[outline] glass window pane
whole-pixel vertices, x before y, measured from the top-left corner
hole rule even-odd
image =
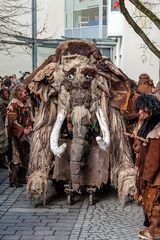
[[[103,25],[107,25],[107,7],[103,7]]]
[[[68,13],[66,15],[66,28],[69,28],[67,29],[72,28],[73,28],[73,16],[72,12]]]
[[[95,8],[97,4],[97,8],[99,5],[101,0],[67,0],[70,1],[74,1],[74,9],[78,9],[76,10],[80,9],[84,9],[89,8],[94,6]]]
[[[99,25],[99,9],[97,6],[96,8],[92,8],[83,10],[77,11],[74,12],[74,28],[79,27],[94,26]]]
[[[71,11],[72,10],[74,5],[73,4],[73,0],[65,0],[65,10],[67,11]]]
[[[107,5],[107,0],[103,0],[103,5]]]

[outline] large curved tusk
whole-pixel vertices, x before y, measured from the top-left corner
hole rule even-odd
[[[100,127],[101,130],[103,135],[103,138],[99,136],[96,137],[97,144],[98,144],[101,149],[106,150],[106,147],[107,149],[110,143],[110,134],[108,126],[106,120],[102,111],[101,108],[98,108],[96,112],[96,114]]]
[[[55,156],[61,157],[61,156],[65,150],[67,145],[65,144],[67,143],[62,144],[59,148],[58,145],[59,134],[62,126],[62,125],[67,113],[65,110],[62,110],[58,113],[56,121],[53,128],[51,132],[50,139],[50,147],[52,151]]]

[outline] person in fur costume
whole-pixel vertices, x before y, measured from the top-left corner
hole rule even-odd
[[[136,131],[141,123],[141,119],[139,119],[139,115],[135,110],[135,104],[137,99],[140,95],[144,93],[148,94],[152,94],[155,90],[154,83],[153,85],[153,80],[151,80],[148,74],[144,73],[142,73],[141,75],[140,73],[139,80],[137,86],[132,87],[132,91],[131,96],[129,100],[128,106],[126,110],[125,112],[124,110],[124,118],[125,116],[127,132],[131,134],[137,135]],[[130,137],[130,142],[132,150],[133,158],[133,159],[135,163],[136,156],[139,150],[139,140]]]
[[[152,95],[143,94],[137,98],[136,105],[136,110],[139,114],[139,116],[143,122],[139,131],[138,136],[142,138],[140,151],[138,155],[135,163],[135,167],[137,171],[136,182],[138,192],[142,197],[142,205],[145,217],[148,219],[148,226],[144,230],[139,232],[139,237],[142,239],[160,239],[160,103],[156,97]]]
[[[31,133],[32,129],[33,121],[31,109],[30,104],[30,102],[28,102],[28,93],[25,85],[23,84],[19,84],[15,86],[13,93],[13,98],[11,102],[9,104],[7,108],[7,115],[6,119],[8,131],[8,135],[10,148],[10,186],[13,187],[18,187],[22,186],[22,183],[26,183],[26,176],[28,167],[29,157],[29,151],[30,147],[29,140],[29,134]]]
[[[3,86],[1,90],[0,88],[0,167],[6,168],[7,166],[7,161],[8,145],[8,140],[5,129],[5,123],[6,113],[6,109],[8,105],[9,101],[10,93],[9,89]]]

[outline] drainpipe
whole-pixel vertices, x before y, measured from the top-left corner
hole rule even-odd
[[[37,67],[37,0],[32,0],[32,70],[34,71]]]

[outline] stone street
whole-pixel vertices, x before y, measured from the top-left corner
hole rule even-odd
[[[61,196],[56,193],[53,186],[50,186],[51,190],[49,192],[46,206],[44,208],[41,202],[35,207],[31,204],[30,200],[27,199],[25,186],[17,189],[9,187],[8,170],[0,168],[0,240],[7,240],[72,240],[134,240],[138,240],[138,233],[143,227],[143,215],[141,207],[134,203],[127,204],[124,209],[122,207],[119,202],[116,191],[111,191],[105,194],[100,194],[96,196],[97,200],[95,205],[89,206],[88,195],[78,197],[77,201],[71,206],[67,204],[66,195]]]

